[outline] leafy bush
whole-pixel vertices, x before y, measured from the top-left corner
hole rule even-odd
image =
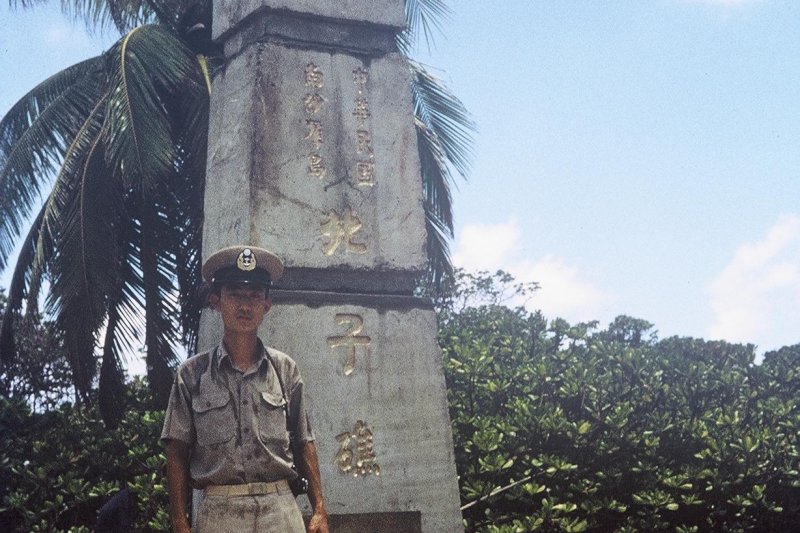
[[[792,531],[800,519],[800,344],[766,354],[762,365],[754,365],[754,347],[678,337],[659,340],[646,321],[621,316],[603,331],[594,322],[573,325],[508,305],[525,300],[537,286],[515,283],[509,275],[462,275],[453,290],[438,299],[440,328],[465,522],[469,531],[499,533],[535,531],[672,531],[681,532]],[[141,380],[128,384],[127,415],[116,430],[106,429],[95,409],[40,399],[38,414],[30,410],[37,398],[49,398],[45,384],[27,389],[18,381],[19,396],[0,399],[0,531],[88,532],[101,505],[126,484],[137,496],[134,531],[168,531],[167,501],[162,471],[165,456],[158,441],[164,413],[155,409]]]
[[[36,411],[50,410],[73,395],[72,376],[66,356],[61,336],[51,322],[41,320],[39,316],[32,314],[30,316],[20,317],[17,321],[18,334],[17,339],[17,356],[11,360],[3,360],[0,366],[0,396],[9,399],[18,399],[30,405]],[[0,324],[3,320],[7,300],[4,290],[0,287]]]
[[[547,531],[789,531],[800,521],[800,344],[767,354],[762,365],[754,365],[754,347],[676,337],[659,341],[648,322],[620,316],[604,331],[594,323],[571,325],[562,320],[547,321],[541,314],[502,305],[531,293],[535,286],[514,285],[510,277],[500,272],[495,275],[462,276],[450,296],[440,302],[440,340],[443,350],[465,522],[469,531],[504,532]]]
[[[24,401],[0,399],[0,509],[0,530],[7,532],[88,532],[94,523],[98,509],[125,485],[136,495],[133,526],[135,531],[168,531],[167,503],[163,472],[165,457],[158,441],[163,421],[163,411],[150,411],[152,402],[142,381],[137,380],[128,385],[129,410],[117,429],[109,430],[103,424],[96,410],[63,403],[52,410],[42,413],[33,413]]]

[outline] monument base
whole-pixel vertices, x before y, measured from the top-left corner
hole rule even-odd
[[[350,514],[329,515],[329,526],[331,533],[421,533],[421,512],[394,512],[392,513],[372,513]],[[311,516],[304,516],[306,526]]]

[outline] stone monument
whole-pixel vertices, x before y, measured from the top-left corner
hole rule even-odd
[[[216,0],[214,8],[214,38],[225,46],[225,66],[213,81],[205,208],[204,251],[235,243],[250,243],[270,248],[285,260],[286,273],[273,290],[274,305],[260,333],[268,344],[293,356],[303,372],[320,459],[323,487],[333,532],[463,532],[452,441],[434,312],[426,301],[413,297],[414,282],[426,266],[424,213],[408,65],[395,49],[394,38],[404,25],[403,0]],[[221,336],[221,323],[214,314],[205,313],[201,327],[200,348],[209,348]]]

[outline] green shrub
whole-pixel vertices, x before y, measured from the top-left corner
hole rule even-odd
[[[168,531],[167,502],[163,475],[164,455],[158,440],[163,422],[163,412],[149,410],[150,402],[146,388],[141,381],[133,381],[128,388],[130,409],[116,430],[106,430],[96,410],[65,404],[44,413],[33,413],[25,402],[0,398],[0,530],[11,532],[67,531],[78,532],[88,531],[94,523],[98,509],[126,484],[136,496],[135,531]]]
[[[515,284],[509,275],[462,276],[453,291],[438,300],[440,329],[465,522],[468,531],[500,533],[535,531],[672,531],[681,532],[792,531],[800,521],[800,344],[766,354],[762,365],[754,365],[754,347],[676,337],[659,340],[647,321],[621,316],[603,331],[595,323],[571,324],[505,305],[512,298],[527,298],[536,286]],[[0,398],[0,531],[90,531],[99,507],[126,484],[137,496],[134,531],[168,531],[167,501],[163,477],[164,454],[158,441],[164,412],[155,411],[141,380],[128,384],[128,413],[116,430],[105,429],[96,410],[51,401],[35,403],[45,412],[31,412],[30,389],[21,388],[21,398]],[[41,398],[48,387],[36,385]]]
[[[440,340],[443,350],[465,522],[469,531],[506,532],[545,531],[791,531],[800,521],[800,345],[767,354],[762,365],[754,365],[754,347],[676,337],[659,341],[646,321],[619,316],[606,330],[598,331],[596,323],[570,325],[562,320],[546,321],[543,315],[501,305],[505,298],[535,288],[515,286],[507,275],[463,276],[450,297],[440,303]]]

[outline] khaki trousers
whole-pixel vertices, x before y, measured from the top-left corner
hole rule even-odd
[[[305,533],[305,527],[299,508],[289,488],[268,494],[234,496],[211,494],[205,494],[198,510],[195,533]]]

